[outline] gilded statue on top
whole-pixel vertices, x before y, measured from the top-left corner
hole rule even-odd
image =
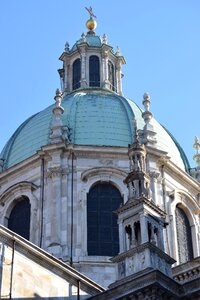
[[[91,5],[89,8],[85,7],[85,8],[88,12],[90,16],[91,20],[93,18],[97,18],[96,15],[94,15]]]

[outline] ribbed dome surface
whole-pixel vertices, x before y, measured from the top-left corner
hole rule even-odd
[[[133,120],[137,119],[138,129],[143,129],[144,123],[141,115],[141,111],[134,102],[116,94],[102,90],[91,90],[87,89],[65,96],[62,102],[62,105],[65,111],[62,117],[63,125],[70,127],[70,141],[72,144],[102,146],[117,146],[126,147],[133,142]],[[16,131],[6,144],[1,154],[1,158],[5,160],[4,168],[6,169],[28,158],[33,155],[43,146],[49,144],[49,137],[51,132],[52,112],[53,104],[42,111],[26,120]],[[157,131],[158,148],[167,152],[171,158],[173,162],[183,169],[188,168],[188,161],[182,149],[164,128],[157,122],[153,119],[153,123],[156,133]]]
[[[86,40],[87,45],[90,47],[101,47],[102,45],[101,38],[98,36],[89,35],[87,34],[85,38]],[[81,44],[82,42],[83,44],[83,40],[82,38],[78,40],[73,46],[71,50],[71,52],[75,52],[73,51],[77,50],[77,45]]]

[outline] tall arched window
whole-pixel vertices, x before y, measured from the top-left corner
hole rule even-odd
[[[89,62],[89,84],[90,86],[99,87],[100,85],[100,65],[98,56],[92,55],[91,57],[90,55]]]
[[[8,222],[8,228],[16,233],[29,240],[30,232],[30,205],[29,200],[27,197],[23,196],[22,197],[18,199],[18,201],[12,210],[9,217]]]
[[[114,81],[114,67],[111,61],[108,61],[108,79],[110,83],[110,89],[114,91],[115,90]]]
[[[188,218],[187,217],[184,211],[184,210],[177,206],[176,209],[175,213],[176,215],[176,222],[177,238],[178,246],[179,264],[184,263],[193,259],[193,251],[192,242],[191,229]]]
[[[87,237],[88,255],[113,256],[118,254],[119,250],[119,238],[117,220],[117,215],[113,211],[120,207],[123,200],[121,195],[117,188],[112,185],[108,183],[99,183],[93,186],[89,192],[87,202],[87,231],[88,235]]]
[[[80,59],[76,59],[73,64],[73,90],[74,90],[80,87],[81,73],[81,63]]]

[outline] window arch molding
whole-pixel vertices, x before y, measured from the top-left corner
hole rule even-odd
[[[176,190],[171,196],[172,200],[171,204],[169,207],[169,214],[173,216],[173,220],[171,224],[172,227],[171,230],[173,232],[172,236],[174,236],[174,240],[173,243],[175,247],[174,246],[174,251],[172,251],[173,255],[177,261],[177,263],[179,263],[179,259],[177,255],[178,251],[178,242],[177,231],[172,229],[172,228],[176,228],[176,207],[178,207],[182,209],[186,216],[189,222],[191,229],[192,244],[193,250],[193,256],[196,257],[200,255],[200,248],[199,250],[200,245],[197,234],[198,234],[198,219],[197,221],[199,208],[195,200],[189,193],[182,190]]]
[[[181,205],[180,206],[185,212],[189,220],[191,226],[193,225],[197,225],[197,221],[196,220],[195,215],[197,216],[199,212],[199,207],[197,203],[190,193],[187,192],[179,189],[180,190],[176,190],[174,193],[170,194],[172,200],[171,205],[169,208],[170,212],[170,214],[173,214],[177,205]]]
[[[124,204],[128,199],[128,190],[126,186],[123,181],[124,181],[124,179],[128,174],[128,173],[117,168],[109,167],[110,168],[103,167],[100,167],[96,168],[92,168],[83,172],[82,171],[81,177],[83,184],[85,192],[86,193],[88,193],[91,188],[95,183],[100,181],[105,182],[109,182],[119,190],[121,194],[124,199]]]
[[[6,190],[4,191],[0,197],[0,215],[1,223],[5,226],[7,227],[8,223],[8,219],[10,215],[12,210],[18,202],[18,201],[24,197],[29,199],[30,207],[31,211],[30,212],[30,241],[36,244],[40,243],[39,242],[39,235],[37,223],[38,223],[38,218],[40,218],[39,214],[38,205],[39,202],[37,197],[34,194],[38,188],[38,186],[30,182],[25,181],[14,184]]]

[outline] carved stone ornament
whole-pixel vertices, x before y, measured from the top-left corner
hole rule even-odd
[[[68,171],[67,170],[60,167],[51,167],[51,169],[50,167],[46,173],[46,177],[49,178],[58,177],[63,176],[68,174]]]

